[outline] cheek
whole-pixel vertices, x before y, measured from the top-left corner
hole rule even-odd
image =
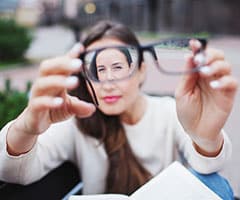
[[[123,91],[125,91],[125,93],[129,93],[127,94],[132,95],[139,92],[140,89],[139,82],[135,80],[129,80],[128,82],[122,85]]]
[[[126,107],[127,106],[134,104],[135,100],[136,101],[140,91],[140,84],[138,80],[133,77],[131,78],[133,79],[128,79],[130,80],[125,83],[123,82],[121,85],[121,89],[123,96]]]
[[[112,110],[115,106],[124,110],[128,108],[132,105],[134,104],[138,97],[140,90],[141,81],[139,75],[141,74],[136,74],[136,75],[127,80],[123,81],[120,81],[115,83],[109,88],[100,84],[92,83],[95,93],[99,102],[99,108],[103,111],[109,107],[107,106],[110,106]],[[103,100],[101,98],[108,93],[111,94],[115,94],[120,95],[122,96],[121,101],[120,100],[117,104],[109,105],[105,104]],[[88,85],[88,90],[92,96],[92,93],[90,88]]]

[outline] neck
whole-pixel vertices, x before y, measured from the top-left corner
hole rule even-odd
[[[140,121],[143,116],[146,109],[146,100],[144,96],[143,95],[139,95],[135,103],[131,107],[130,109],[129,109],[121,115],[121,121],[127,124],[132,125],[133,125]]]

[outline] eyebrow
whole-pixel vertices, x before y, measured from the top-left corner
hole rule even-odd
[[[124,64],[121,62],[116,62],[112,64],[112,66],[120,64]]]
[[[110,65],[113,66],[121,64],[124,64],[121,62],[116,62]],[[105,67],[105,65],[97,65],[97,67]]]

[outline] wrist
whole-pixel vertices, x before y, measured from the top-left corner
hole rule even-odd
[[[6,140],[7,151],[10,155],[17,156],[26,153],[31,150],[34,145],[36,142],[38,136],[36,135],[29,134],[25,132],[18,128],[16,120],[9,128],[7,133]]]
[[[224,140],[223,134],[221,133],[217,135],[217,137],[210,140],[205,139],[201,139],[193,140],[193,145],[196,151],[202,155],[204,156],[211,157],[216,157],[221,151],[223,146]]]

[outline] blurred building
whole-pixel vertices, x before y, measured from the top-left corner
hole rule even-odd
[[[60,13],[61,11],[58,6],[61,6],[60,1],[56,0],[1,0],[0,3],[0,17],[10,18],[14,18],[17,22],[26,26],[35,26],[41,24],[41,23],[46,24],[53,24],[59,22],[60,18],[60,16],[58,20],[56,14],[56,13]]]
[[[1,0],[0,3],[0,16],[3,17],[11,17],[15,15],[15,12],[17,8],[18,4],[18,0]]]
[[[210,32],[221,33],[240,34],[240,24],[238,20],[240,17],[239,7],[240,9],[240,0],[234,0],[229,1],[225,0],[147,0],[69,0],[62,1],[64,9],[64,17],[73,21],[81,27],[82,26],[90,25],[101,19],[111,19],[120,21],[130,26],[135,29],[157,31],[191,32],[200,32],[205,31]]]
[[[130,26],[134,29],[139,30],[163,31],[184,32],[200,32],[205,31],[210,32],[221,33],[240,34],[240,24],[238,21],[240,14],[239,10],[240,6],[240,0],[234,0],[229,1],[225,0],[141,0],[0,0],[0,15],[6,14],[15,16],[21,22],[28,24],[52,25],[58,23],[66,23],[78,29],[92,24],[101,19],[110,19],[120,21]]]
[[[19,24],[22,24],[28,26],[34,26],[39,23],[38,22],[40,13],[39,7],[37,1],[33,0],[1,0],[0,3],[0,17],[11,18],[15,19]]]
[[[239,10],[240,6],[240,0],[234,0],[229,1],[223,0],[145,0],[67,0],[63,0],[61,1],[64,20],[65,19],[70,20],[80,27],[92,24],[101,19],[111,19],[120,21],[129,25],[133,28],[140,30],[163,31],[186,32],[196,32],[203,31],[219,33],[240,34],[240,24],[238,21],[240,14]]]

